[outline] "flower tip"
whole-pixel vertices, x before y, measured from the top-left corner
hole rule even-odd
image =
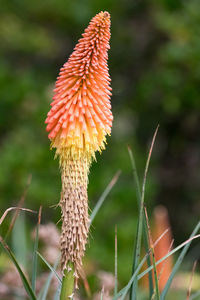
[[[105,20],[107,18],[110,18],[110,14],[106,11],[105,11],[103,17],[104,15]]]
[[[54,91],[52,106],[45,122],[47,125],[46,129],[49,133],[48,137],[52,142],[52,147],[57,148],[57,153],[61,155],[62,152],[72,148],[76,148],[78,153],[81,151],[93,156],[94,151],[100,151],[104,148],[105,136],[110,134],[112,125],[112,116],[110,100],[111,92],[109,71],[107,64],[110,34],[110,14],[106,11],[101,11],[92,19],[75,48],[69,59],[61,69],[56,82],[56,87]]]

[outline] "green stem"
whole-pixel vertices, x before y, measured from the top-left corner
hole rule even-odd
[[[61,291],[60,300],[68,300],[73,298],[74,288],[74,266],[72,262],[70,262],[67,264],[67,268],[64,271],[64,275],[63,275]]]

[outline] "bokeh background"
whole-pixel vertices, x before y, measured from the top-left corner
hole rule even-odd
[[[109,10],[112,19],[111,38],[111,48],[109,52],[109,65],[113,88],[112,105],[114,117],[113,130],[106,149],[101,155],[97,155],[97,163],[93,163],[90,174],[89,192],[90,208],[92,209],[108,183],[119,168],[122,172],[118,181],[95,220],[92,230],[86,259],[92,269],[114,270],[114,237],[115,223],[118,227],[119,275],[122,281],[126,282],[131,272],[133,245],[136,230],[137,214],[137,203],[127,147],[129,144],[133,150],[141,181],[150,142],[158,122],[160,127],[152,157],[147,184],[146,201],[150,218],[154,206],[162,204],[167,207],[176,244],[186,239],[199,218],[200,210],[200,100],[200,0],[194,0],[83,0],[75,1],[59,0],[30,1],[24,0],[2,0],[0,14],[0,173],[0,205],[2,214],[5,209],[18,203],[31,173],[32,179],[24,205],[29,208],[37,210],[43,205],[42,223],[52,221],[56,223],[59,219],[60,211],[50,206],[58,203],[61,185],[58,164],[58,160],[54,160],[54,151],[50,151],[44,122],[52,100],[52,90],[60,68],[67,59],[91,18],[102,10]],[[36,223],[36,218],[28,215],[25,220],[31,229]],[[199,247],[197,243],[192,256],[198,257]],[[7,229],[5,222],[2,232]]]

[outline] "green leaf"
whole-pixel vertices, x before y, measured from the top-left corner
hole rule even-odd
[[[59,300],[60,298],[61,288],[58,288],[54,296],[54,300]]]
[[[192,236],[187,240],[181,244],[171,251],[166,255],[156,262],[156,265],[160,264],[162,262],[168,258],[170,256],[182,248],[190,242],[194,240],[195,239],[200,237],[200,235],[195,235],[197,236]],[[153,266],[152,266],[148,268],[144,271],[138,275],[138,280],[140,279],[151,270],[153,269]],[[200,229],[200,225],[199,223],[199,227]]]
[[[30,185],[31,184],[32,176],[30,173],[27,180],[26,186],[19,202],[17,207],[11,207],[6,210],[0,220],[0,226],[9,211],[16,210],[12,218],[7,232],[4,238],[5,242],[6,241],[10,233],[11,233],[17,219],[20,211],[28,211],[33,213],[37,213],[34,211],[26,208],[22,208],[22,206],[26,198],[27,193]]]
[[[141,197],[141,192],[140,187],[138,174],[136,165],[133,153],[130,147],[128,147],[128,150],[131,162],[133,174],[134,181],[136,185],[136,193],[138,204],[139,211],[140,211]],[[146,221],[146,220],[143,216],[143,229],[144,245],[146,253],[147,253],[149,248],[150,248],[149,244],[148,235],[148,231]],[[151,270],[148,274],[149,288],[149,298],[151,299],[152,296],[154,291],[153,284],[152,272]],[[149,256],[147,258],[147,264],[149,268],[151,265],[151,260]],[[134,295],[133,286],[131,287],[130,300],[132,294],[134,298]],[[133,271],[134,269],[134,256],[133,258]]]
[[[58,265],[59,261],[59,258],[55,263],[49,275],[48,276],[48,277],[42,290],[42,291],[38,297],[38,300],[44,300],[46,299],[50,284],[53,277],[55,271]]]
[[[137,276],[137,275],[145,262],[147,257],[149,254],[150,253],[146,254],[137,267],[135,271],[131,277],[131,278],[128,283],[123,289],[119,291],[117,295],[113,297],[113,300],[115,300],[119,299],[120,296],[121,298],[120,297],[121,300],[125,299],[126,296],[132,285],[132,284]]]
[[[117,241],[117,226],[115,226],[115,282],[114,291],[114,295],[118,294],[117,293],[118,287],[118,256]]]
[[[184,256],[185,256],[188,249],[189,248],[192,241],[192,239],[198,231],[200,227],[200,221],[196,226],[190,237],[188,241],[184,247],[177,260],[174,266],[170,276],[161,295],[160,300],[164,300],[169,289],[171,285],[173,279],[175,275],[183,260]]]
[[[156,297],[157,300],[161,299],[160,298],[159,287],[158,283],[158,279],[156,265],[155,255],[153,242],[150,228],[149,223],[147,212],[145,207],[145,215],[146,223],[148,228],[148,232],[150,244],[151,256],[152,256],[153,266],[154,275],[155,285],[154,291],[152,296],[151,299],[152,300]]]
[[[129,152],[132,164],[133,169],[133,173],[136,183],[137,196],[138,200],[139,208],[139,217],[138,221],[136,237],[136,241],[133,260],[133,274],[139,264],[141,249],[142,234],[144,231],[144,235],[147,236],[146,224],[144,216],[144,201],[146,182],[147,175],[151,156],[156,137],[158,129],[158,125],[153,136],[149,152],[146,163],[143,181],[142,188],[142,194],[140,191],[139,180],[137,174],[136,166],[134,158],[131,151],[129,149]],[[138,287],[137,280],[133,281],[131,288],[130,299],[131,300],[135,300],[137,297],[137,289]],[[144,240],[147,242],[146,247],[148,247],[148,237]]]
[[[148,252],[143,258],[126,286],[118,292],[116,296],[114,296],[112,300],[116,300],[120,298],[118,297],[121,297],[121,300],[125,298],[132,284],[136,277],[136,275],[138,280],[140,279],[151,270],[153,269],[153,266],[151,266],[144,271],[140,274],[138,276],[138,274],[140,270],[141,269],[150,253],[150,251],[148,251]],[[171,251],[166,255],[156,262],[156,266],[165,260],[170,256],[175,253],[179,250],[184,247],[183,251],[187,245],[190,245],[193,240],[197,238],[200,238],[200,234],[195,236],[196,232],[199,230],[200,226],[200,221],[196,226],[189,239],[184,242]]]
[[[102,205],[104,201],[112,189],[113,187],[116,183],[118,179],[121,172],[120,170],[116,172],[116,173],[104,191],[98,201],[91,214],[90,219],[90,225],[91,225],[95,217]]]
[[[37,270],[37,260],[38,242],[39,230],[41,218],[41,214],[42,208],[40,207],[38,215],[38,221],[36,229],[36,233],[34,245],[33,258],[32,275],[32,288],[35,293],[36,282]]]
[[[24,268],[22,269],[27,270],[27,243],[26,234],[25,217],[24,213],[21,213],[16,220],[15,225],[13,228],[12,234],[11,238],[12,237],[11,241],[12,243],[12,247],[11,247],[16,258],[18,262]]]
[[[197,292],[192,295],[191,294],[190,300],[194,300],[195,299],[200,296],[200,291],[197,291]],[[198,298],[198,299],[199,299],[200,298]]]
[[[4,249],[16,267],[20,276],[24,287],[31,300],[37,300],[35,295],[26,277],[18,263],[14,255],[8,246],[2,238],[3,237],[0,237],[0,241],[1,245]]]
[[[38,252],[37,253],[39,256],[48,267],[54,274],[57,278],[60,284],[62,284],[62,280],[61,279],[54,268],[54,267],[51,266],[42,255]],[[59,262],[59,257],[58,260]]]

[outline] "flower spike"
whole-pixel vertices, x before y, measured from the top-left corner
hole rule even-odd
[[[57,148],[56,153],[64,157],[66,156],[66,148],[70,149],[75,156],[80,155],[84,152],[90,157],[94,156],[95,151],[101,151],[104,147],[106,139],[106,135],[111,133],[112,120],[113,118],[111,111],[110,98],[111,94],[110,79],[107,64],[110,34],[110,16],[108,12],[101,12],[92,19],[68,60],[61,69],[56,83],[55,94],[53,98],[54,100],[51,104],[52,107],[46,120],[50,140],[52,140],[52,147]]]
[[[107,64],[110,34],[110,16],[108,12],[100,12],[91,21],[79,40],[68,60],[61,69],[55,85],[53,101],[46,120],[51,146],[56,149],[56,153],[60,158],[60,162],[62,177],[62,187],[60,205],[62,212],[61,255],[61,261],[63,270],[68,270],[69,265],[73,264],[75,274],[81,275],[82,263],[82,258],[84,254],[87,240],[89,223],[88,210],[88,198],[87,194],[88,176],[89,168],[96,151],[100,151],[105,148],[106,139],[106,135],[110,135],[111,131],[113,116],[112,116],[110,100],[111,93],[110,78]]]

